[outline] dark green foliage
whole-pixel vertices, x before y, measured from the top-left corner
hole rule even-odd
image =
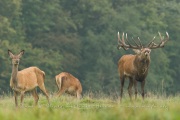
[[[81,80],[84,91],[101,91],[108,93],[114,91],[118,93],[120,85],[117,67],[117,63],[120,57],[125,54],[134,53],[130,50],[126,51],[116,49],[117,43],[117,32],[127,32],[130,40],[132,36],[136,39],[138,35],[145,45],[155,36],[157,36],[155,42],[159,43],[158,31],[164,35],[167,30],[170,36],[170,40],[163,49],[152,50],[150,70],[147,79],[146,89],[154,91],[172,93],[176,93],[180,90],[178,86],[180,83],[178,78],[180,66],[179,61],[180,45],[178,44],[180,27],[180,3],[176,0],[171,1],[167,0],[103,0],[99,1],[95,0],[12,0],[0,0],[0,38],[1,42],[0,46],[0,92],[5,91],[9,91],[9,81],[11,73],[11,62],[7,53],[7,49],[11,49],[14,53],[18,53],[22,49],[26,50],[22,58],[19,69],[22,69],[31,66],[37,66],[46,73],[46,78],[45,83],[51,91],[55,91],[55,81],[53,77],[63,71],[69,72]]]

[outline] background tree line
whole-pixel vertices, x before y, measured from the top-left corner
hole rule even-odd
[[[146,89],[154,92],[158,91],[170,94],[178,93],[180,90],[179,84],[180,64],[179,65],[180,57],[180,44],[178,44],[180,37],[180,2],[177,0],[103,0],[99,1],[95,0],[0,0],[0,55],[0,92],[10,92],[9,81],[11,74],[11,61],[7,53],[8,48],[17,53],[22,49],[24,49],[25,53],[20,63],[20,70],[30,66],[36,66],[45,71],[46,75],[45,85],[52,91],[56,90],[54,76],[63,71],[68,71],[81,80],[84,91],[100,91],[104,93],[114,93],[114,91],[119,92],[120,83],[117,68],[118,59],[124,54],[133,53],[131,50],[126,51],[122,50],[117,50],[117,32],[127,32],[129,37],[137,38],[138,35],[145,45],[156,35],[156,42],[159,43],[158,31],[164,35],[167,30],[170,36],[170,40],[163,49],[152,50],[151,57],[152,63],[151,61],[150,69],[147,80]]]

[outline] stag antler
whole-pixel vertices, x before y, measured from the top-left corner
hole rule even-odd
[[[142,44],[138,36],[139,46],[133,38],[132,39],[136,45],[136,46],[130,44],[130,42],[129,42],[127,37],[127,33],[126,32],[126,37],[124,40],[124,32],[122,35],[122,41],[120,38],[119,31],[118,34],[118,48],[117,46],[118,49],[123,48],[125,50],[130,49],[128,48],[139,49],[143,48]],[[125,42],[126,40],[127,44]]]
[[[158,32],[158,33],[160,37],[160,41],[162,41],[158,44],[154,43],[155,37],[153,39],[148,45],[148,48],[153,49],[164,47],[165,43],[169,40],[169,35],[167,31],[166,33],[166,37],[164,40],[164,36],[162,37],[160,32]]]

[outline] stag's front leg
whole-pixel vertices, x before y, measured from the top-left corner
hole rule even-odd
[[[121,89],[120,87],[120,101],[122,99],[123,91],[124,83],[125,77],[123,76],[121,77],[120,78],[121,83],[120,85]]]
[[[132,100],[132,92],[133,82],[133,78],[129,78],[129,82],[128,91],[131,102]]]
[[[144,79],[141,83],[142,96],[142,97],[144,101],[144,91],[145,81]]]
[[[137,82],[134,78],[134,83],[135,95],[135,101],[137,98]]]

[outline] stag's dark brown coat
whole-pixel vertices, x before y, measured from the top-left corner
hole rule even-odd
[[[122,48],[125,50],[132,48],[136,53],[136,55],[125,55],[120,58],[118,62],[118,68],[120,76],[121,85],[121,89],[120,94],[121,98],[122,98],[124,82],[125,78],[129,78],[129,82],[128,91],[131,101],[132,99],[132,88],[134,84],[135,94],[135,98],[137,98],[137,81],[141,82],[142,96],[144,100],[144,88],[146,76],[147,76],[150,63],[150,55],[151,49],[161,48],[165,46],[163,45],[168,41],[169,37],[168,33],[166,31],[166,36],[165,40],[163,36],[162,38],[160,32],[159,35],[161,42],[158,44],[154,43],[155,37],[153,39],[148,45],[147,47],[143,46],[139,38],[138,39],[138,40],[140,44],[136,44],[138,43],[133,39],[133,40],[136,45],[131,45],[129,41],[128,40],[127,35],[126,33],[126,38],[124,38],[124,33],[122,34],[122,38],[121,40],[120,36],[118,31],[118,49]],[[125,41],[128,43],[127,45],[125,42]]]
[[[147,77],[150,61],[150,49],[148,49],[146,48],[141,50],[141,53],[139,53],[136,55],[125,55],[121,57],[118,63],[118,68],[120,76],[121,82],[121,97],[122,97],[124,82],[125,78],[129,78],[130,80],[128,90],[130,98],[131,98],[131,90],[134,83],[135,91],[135,95],[137,98],[137,92],[136,81],[137,81],[141,82],[142,86],[142,95],[144,98],[144,86],[146,75]]]

